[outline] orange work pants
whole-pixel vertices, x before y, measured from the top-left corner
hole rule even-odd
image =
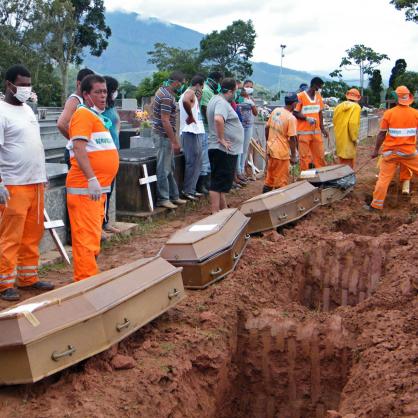
[[[289,184],[289,172],[290,160],[283,160],[270,157],[269,156],[267,166],[267,171],[265,181],[265,185],[274,189],[278,188],[283,187]]]
[[[100,246],[102,226],[104,217],[104,206],[107,195],[103,195],[100,201],[94,201],[87,195],[79,195],[67,194],[67,204],[69,215],[71,228],[74,281],[82,280],[99,273],[96,258],[100,252]]]
[[[299,151],[300,161],[300,170],[303,171],[309,169],[309,165],[312,160],[313,163],[316,169],[326,165],[325,161],[323,140],[321,134],[310,134],[308,135],[299,135],[298,138]]]
[[[405,164],[400,164],[400,181],[403,182],[412,178],[412,174],[411,170],[404,165]]]
[[[338,156],[339,160],[339,164],[344,164],[349,165],[353,170],[354,168],[354,161],[356,160],[352,159],[346,159],[339,157]]]
[[[7,205],[0,205],[0,291],[3,291],[14,286],[16,280],[17,287],[26,287],[35,284],[38,280],[39,244],[44,232],[44,184],[34,184],[32,185],[7,186],[10,196]]]
[[[397,167],[399,164],[403,165],[413,173],[413,174],[418,175],[418,155],[410,157],[402,157],[395,155],[389,155],[391,156],[381,158],[379,175],[374,191],[373,196],[373,200],[371,206],[377,209],[382,209],[389,185],[396,172]]]

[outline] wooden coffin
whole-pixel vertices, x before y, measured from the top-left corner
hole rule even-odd
[[[294,221],[302,217],[321,204],[320,190],[306,181],[300,181],[270,192],[253,197],[242,204],[240,210],[251,219],[248,228],[250,234],[264,231],[281,226]]]
[[[17,384],[34,382],[70,366],[109,348],[161,314],[180,301],[185,295],[181,275],[181,269],[174,267],[162,258],[143,259],[97,275],[83,281],[71,284],[27,300],[11,309],[0,312],[0,384]]]
[[[308,170],[301,172],[299,179],[304,179],[308,181],[313,185],[321,189],[321,205],[325,205],[340,200],[353,190],[354,186],[343,189],[336,186],[336,182],[346,177],[353,176],[354,172],[350,166],[343,164],[339,164],[337,165],[328,166],[320,168]]]
[[[246,246],[249,236],[247,232],[247,225],[250,220],[237,209],[225,209],[180,230],[171,236],[160,252],[160,256],[164,258],[172,264],[183,268],[183,280],[185,288],[202,289],[223,278],[230,272],[234,270]]]

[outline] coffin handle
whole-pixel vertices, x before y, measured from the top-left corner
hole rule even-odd
[[[279,218],[281,220],[287,219],[288,217],[288,215],[286,214],[282,214],[284,215],[280,215]]]
[[[129,327],[131,323],[129,322],[131,321],[126,318],[124,318],[124,322],[121,324],[117,324],[116,327],[117,331],[120,332],[124,329]]]
[[[233,260],[235,261],[240,258],[240,254],[238,253],[234,253]]]
[[[76,352],[76,348],[74,346],[70,345],[68,345],[68,349],[62,352],[60,352],[54,351],[51,356],[52,360],[57,361],[64,357],[71,356]]]
[[[320,202],[320,200],[317,196],[315,199],[314,197],[314,203],[316,203]]]
[[[304,212],[306,209],[306,208],[302,206],[298,208],[300,212]]]
[[[217,275],[222,272],[222,268],[220,267],[216,268],[215,270],[211,271],[210,275],[211,274],[213,276]]]
[[[249,240],[251,236],[249,235],[251,234],[246,234],[245,236],[245,240]]]
[[[181,291],[174,288],[173,291],[168,293],[168,297],[170,300],[179,296],[181,292],[179,292]]]

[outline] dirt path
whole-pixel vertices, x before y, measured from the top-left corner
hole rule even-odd
[[[296,224],[251,240],[237,270],[222,281],[202,291],[189,292],[185,301],[110,350],[34,385],[0,388],[1,417],[42,417],[249,418],[339,417],[350,413],[357,417],[418,417],[417,387],[418,327],[417,291],[418,221],[409,201],[390,196],[387,208],[382,216],[365,212],[361,207],[370,196],[375,180],[374,161],[359,173],[356,191],[342,201],[315,211]],[[102,270],[155,254],[174,231],[209,214],[209,207],[205,206],[178,219],[158,224],[130,240],[105,249],[99,259]],[[256,182],[230,197],[231,207],[260,192],[262,182]],[[46,271],[47,278],[61,285],[71,281],[71,270],[64,268]],[[116,371],[115,366],[121,355],[130,358],[133,368]],[[359,166],[367,159],[370,147],[362,146]]]

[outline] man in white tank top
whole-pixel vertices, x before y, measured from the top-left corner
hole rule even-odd
[[[186,199],[194,200],[203,195],[196,192],[196,185],[199,178],[202,164],[202,143],[205,132],[203,121],[197,96],[201,97],[202,90],[204,85],[204,77],[197,75],[191,79],[191,85],[181,97],[179,101],[180,115],[180,129],[182,146],[185,158],[185,171],[183,189],[183,195]]]

